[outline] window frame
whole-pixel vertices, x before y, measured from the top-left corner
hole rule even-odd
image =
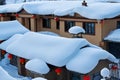
[[[83,29],[85,30],[85,34],[91,35],[95,35],[96,31],[95,33],[95,22],[83,22]],[[91,27],[91,25],[92,25],[92,26]]]
[[[120,21],[117,21],[116,26],[117,29],[120,29]]]
[[[64,31],[67,32],[68,32],[68,31],[71,27],[75,26],[75,21],[64,21]]]
[[[60,21],[56,21],[56,29],[59,30],[60,28]]]
[[[51,28],[51,19],[47,18],[43,18],[42,21],[42,27],[45,28]]]

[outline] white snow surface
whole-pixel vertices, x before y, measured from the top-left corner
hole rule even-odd
[[[75,26],[71,27],[69,30],[68,29],[69,33],[74,34],[85,33],[85,31],[82,27],[78,26]]]
[[[50,70],[48,66],[45,62],[45,61],[38,59],[33,59],[29,61],[25,64],[25,68],[31,71],[32,71],[42,74],[47,74]]]
[[[47,35],[56,36],[61,36],[58,34],[53,32],[47,31],[38,31],[40,32],[36,32],[38,33]]]
[[[5,40],[11,37],[15,34],[23,34],[29,31],[29,30],[22,25],[16,20],[12,21],[6,21],[0,22],[0,40]]]
[[[19,4],[13,4],[1,5],[0,8],[0,13],[15,13],[21,11],[23,8],[23,4],[21,3]]]
[[[120,5],[120,3],[106,3],[98,2],[88,3],[88,7],[85,7],[81,5],[82,1],[41,1],[41,2],[33,4],[26,4],[23,6],[24,10],[31,14],[47,15],[52,14],[56,15],[57,16],[61,16],[70,15],[76,13],[77,13],[84,17],[92,19],[101,19],[108,18],[112,18],[116,16],[120,15],[120,10],[118,9]]]
[[[18,12],[23,9],[27,12],[31,14],[46,15],[52,15],[61,16],[70,15],[74,15],[74,13],[77,13],[82,16],[87,18],[94,19],[99,19],[112,18],[117,16],[120,15],[120,11],[119,9],[120,3],[107,3],[103,1],[103,2],[101,2],[97,0],[93,1],[95,0],[89,0],[91,1],[87,1],[88,5],[87,7],[81,5],[82,3],[82,1],[33,1],[24,3],[14,4],[9,4],[1,6],[0,7],[0,13],[16,12]],[[15,6],[17,7],[14,7]]]
[[[43,74],[47,73],[49,70],[49,69],[46,63],[48,63],[55,66],[61,67],[66,65],[66,68],[69,70],[85,74],[91,71],[95,68],[99,61],[100,60],[108,59],[109,60],[112,62],[118,63],[117,62],[118,60],[111,54],[108,52],[98,47],[92,45],[87,41],[85,39],[77,38],[68,38],[53,36],[41,34],[33,32],[27,32],[19,39],[18,39],[14,42],[13,42],[9,45],[8,46],[6,50],[7,52],[15,55],[21,57],[26,58],[31,60],[26,64],[26,68],[32,71],[37,72]],[[43,68],[45,69],[40,68],[41,65],[46,67]],[[89,47],[81,48],[87,45],[89,45]],[[89,63],[91,64],[88,64]]]
[[[100,60],[104,60],[105,59],[111,60],[111,59],[108,59],[111,57],[112,59],[112,61],[112,62],[116,60],[117,59],[113,56],[111,56],[112,55],[108,52],[104,50],[91,47],[88,47],[81,49],[78,54],[74,57],[66,64],[66,68],[69,70],[74,71],[76,72],[85,74],[90,72],[91,71],[95,68],[99,61]]]
[[[111,76],[110,75],[110,70],[107,68],[103,68],[100,73],[103,78]]]
[[[16,79],[11,76],[0,66],[0,76],[1,74],[0,80],[18,80]]]
[[[24,35],[20,34],[16,34],[12,36],[12,37],[0,44],[0,49],[6,50],[7,47],[18,39],[19,39]]]
[[[116,42],[120,42],[120,34],[119,36],[120,32],[120,29],[116,29],[112,31],[108,34],[108,36],[103,39],[106,40]]]
[[[47,80],[47,79],[39,77],[37,78],[31,79],[34,80]]]
[[[72,57],[78,52],[80,48],[88,44],[88,43],[89,42],[84,39],[78,39],[59,37],[46,35],[40,34],[33,32],[29,32],[25,34],[24,35],[21,39],[17,40],[13,43],[8,46],[6,50],[8,52],[17,56],[18,56],[29,59],[39,58],[50,64],[61,67],[62,66],[64,66],[71,58]]]

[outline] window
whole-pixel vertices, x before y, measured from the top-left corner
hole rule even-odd
[[[65,32],[68,32],[69,28],[72,28],[70,27],[75,26],[75,22],[73,21],[65,21]]]
[[[117,21],[117,28],[120,28],[120,21]]]
[[[60,22],[58,21],[56,21],[56,29],[58,29],[59,31],[60,27]]]
[[[95,23],[93,22],[83,22],[83,27],[85,30],[86,34],[89,34],[94,35],[95,33]]]
[[[49,23],[51,23],[50,19],[46,18],[43,18],[43,27],[46,28],[51,28],[51,24]]]

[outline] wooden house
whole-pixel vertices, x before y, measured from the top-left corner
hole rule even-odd
[[[120,13],[115,13],[113,12],[116,11],[111,8],[114,11],[112,12],[116,15],[108,16],[105,15],[111,15],[112,13],[108,11],[108,13],[104,15],[105,14],[101,14],[97,16],[103,16],[102,18],[100,17],[95,17],[93,15],[95,13],[99,10],[99,12],[104,12],[108,9],[103,10],[99,9],[98,6],[94,5],[97,3],[95,3],[94,2],[93,7],[97,7],[96,9],[93,9],[93,12],[88,12],[86,11],[89,10],[89,5],[88,3],[87,6],[88,7],[82,6],[83,8],[79,8],[81,9],[86,13],[87,13],[86,15],[82,15],[84,14],[78,12],[74,12],[74,14],[68,13],[66,15],[62,15],[62,16],[54,14],[50,14],[34,13],[30,12],[24,7],[19,11],[18,12],[14,12],[4,13],[0,15],[0,21],[2,21],[17,20],[27,28],[32,31],[36,32],[43,31],[48,31],[56,33],[64,37],[72,37],[72,35],[67,31],[73,26],[79,26],[83,28],[86,32],[86,33],[82,35],[82,36],[90,42],[105,49],[109,49],[108,48],[109,43],[104,42],[104,38],[113,30],[119,28],[120,20]],[[62,72],[61,73],[60,75],[57,75],[55,66],[49,65],[49,66],[51,70],[48,74],[42,75],[25,69],[25,64],[21,64],[21,58],[22,57],[16,57],[17,60],[17,64],[19,68],[19,73],[25,76],[30,76],[34,77],[41,76],[46,78],[49,80],[70,80],[75,80],[72,78],[75,78],[77,80],[99,80],[95,77],[101,78],[100,74],[100,70],[104,67],[109,67],[109,65],[111,62],[107,60],[103,60],[99,61],[99,62],[95,69],[93,69],[90,73],[86,74],[81,74],[74,72],[66,70],[66,68],[65,67],[61,67]],[[103,4],[105,3],[101,3],[97,5],[100,5],[106,7],[108,4],[113,5],[113,8],[116,4],[114,3],[109,3],[105,5]],[[79,3],[80,7],[81,7],[81,2],[74,2],[78,5]],[[40,11],[42,9],[37,8],[36,11]],[[23,60],[23,57],[22,60],[24,62],[29,61],[27,60]],[[28,7],[32,5],[28,4],[26,5],[29,5]],[[88,17],[92,15],[94,17],[92,17]],[[84,11],[85,7],[87,9]],[[62,2],[60,2],[61,4],[62,6]],[[47,11],[48,9],[44,10]],[[73,3],[69,2],[71,3],[70,5]],[[89,16],[87,16],[88,13]],[[38,2],[37,4],[39,4]],[[23,4],[25,5],[27,4]],[[67,3],[66,5],[68,5]],[[36,7],[38,7],[37,5]],[[50,7],[49,5],[48,7]],[[13,65],[15,65],[14,63]],[[34,8],[35,10],[35,7]],[[97,9],[98,7],[98,10]],[[91,11],[91,8],[90,10]],[[12,63],[12,60],[11,61]],[[86,79],[87,78],[89,79]]]

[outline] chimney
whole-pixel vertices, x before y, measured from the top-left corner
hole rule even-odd
[[[82,5],[82,6],[86,6],[87,8],[87,2],[84,0],[83,0]]]

